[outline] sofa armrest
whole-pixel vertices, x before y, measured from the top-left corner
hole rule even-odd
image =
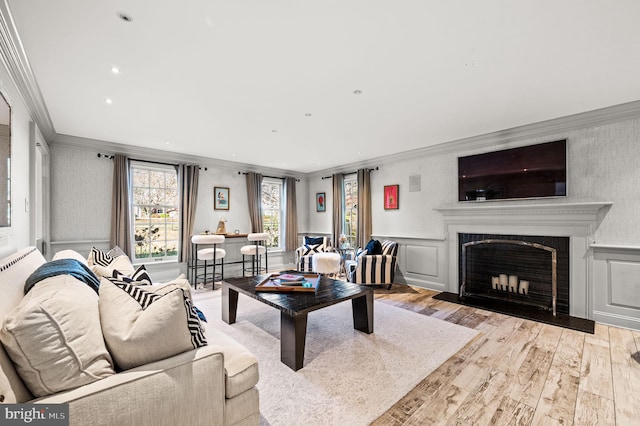
[[[29,402],[42,404],[51,403],[69,403],[69,425],[138,425],[143,424],[164,425],[187,424],[224,424],[225,390],[224,357],[220,347],[206,346],[201,348],[176,355],[172,357],[124,371],[85,386],[34,400]]]
[[[386,255],[362,255],[357,258],[357,262],[354,270],[352,262],[350,266],[352,269],[350,276],[350,281],[361,284],[392,284],[394,279],[396,263],[396,256]]]

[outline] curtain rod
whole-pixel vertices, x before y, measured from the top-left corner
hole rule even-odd
[[[366,169],[371,172],[372,171],[376,171],[380,168],[377,166],[374,168],[372,168]],[[342,173],[343,177],[345,175],[354,174],[358,172],[356,171],[352,172]],[[321,178],[322,180],[327,179],[329,179],[333,177],[332,175],[328,176],[324,176]]]
[[[179,164],[147,160],[142,159],[128,158],[129,160],[134,161],[144,162],[154,164],[172,166],[177,167],[178,165]],[[98,153],[97,156],[99,158],[113,159],[116,155]],[[209,168],[205,167],[204,168],[199,166],[199,169],[207,171],[208,169]]]
[[[284,180],[286,178],[282,177],[280,177],[264,175],[262,176],[265,177],[275,179],[280,179]],[[238,171],[238,174],[246,175],[249,173],[247,172],[242,172]],[[296,182],[300,182],[300,179],[296,178],[295,179]]]

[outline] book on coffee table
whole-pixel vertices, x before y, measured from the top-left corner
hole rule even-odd
[[[285,274],[271,274],[264,277],[255,287],[256,291],[285,292],[315,292],[319,282],[319,276],[316,274],[303,274],[299,275]],[[293,276],[296,279],[292,279]]]

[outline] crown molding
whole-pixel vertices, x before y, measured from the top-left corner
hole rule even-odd
[[[261,167],[255,165],[218,159],[144,147],[122,144],[95,139],[85,138],[61,134],[56,134],[50,143],[50,147],[63,147],[98,152],[105,154],[122,154],[132,158],[148,161],[197,164],[201,167],[216,169],[232,170],[236,172],[252,172],[281,177],[293,177],[301,179],[307,175],[293,171],[280,169]]]
[[[398,153],[374,158],[361,162],[352,163],[329,169],[314,172],[309,175],[314,177],[366,167],[374,167],[380,164],[432,156],[457,153],[491,147],[515,141],[555,135],[586,128],[605,125],[627,120],[640,118],[640,100],[626,103],[529,124],[470,137],[441,143]]]
[[[17,31],[7,0],[0,2],[0,57],[20,95],[31,113],[32,118],[37,124],[46,140],[51,140],[56,133],[47,108]]]

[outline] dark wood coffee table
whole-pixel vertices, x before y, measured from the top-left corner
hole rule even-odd
[[[222,320],[229,324],[236,323],[238,292],[275,308],[281,311],[281,361],[295,371],[303,368],[306,335],[307,317],[308,313],[346,300],[352,300],[354,329],[370,334],[373,333],[373,289],[359,285],[321,277],[316,292],[275,293],[271,292],[255,292],[255,286],[262,281],[265,275],[259,275],[255,277],[229,278],[222,281]]]

